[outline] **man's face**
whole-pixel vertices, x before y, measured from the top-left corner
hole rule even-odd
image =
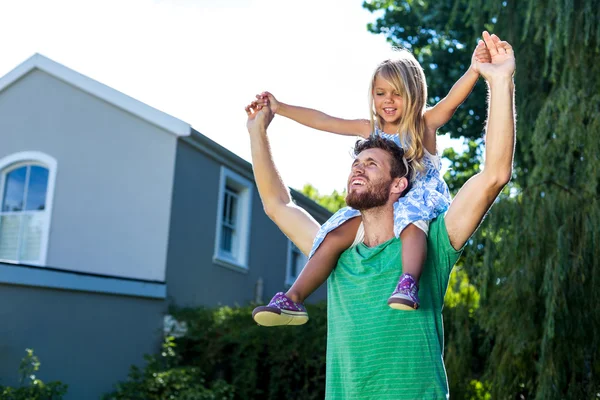
[[[346,202],[349,206],[358,210],[364,210],[385,205],[388,201],[390,197],[390,188],[393,180],[390,174],[391,167],[390,162],[390,155],[384,150],[375,148],[362,151],[355,159],[352,165],[351,173],[348,180]]]

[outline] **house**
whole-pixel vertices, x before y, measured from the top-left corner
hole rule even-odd
[[[292,283],[306,259],[265,215],[254,182],[250,164],[193,129],[190,125],[78,73],[37,53],[0,79],[0,347],[0,384],[17,385],[19,362],[27,348],[33,348],[43,364],[39,376],[44,381],[60,380],[69,385],[68,399],[94,399],[111,390],[116,382],[125,379],[131,364],[143,365],[143,354],[155,353],[162,338],[165,314],[169,305],[192,306],[240,305],[255,301],[268,301],[271,295]],[[331,213],[296,191],[292,191],[295,201],[322,223]],[[325,299],[324,286],[313,296],[313,300]]]

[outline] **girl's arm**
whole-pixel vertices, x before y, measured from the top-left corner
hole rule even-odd
[[[365,138],[369,136],[371,132],[370,121],[364,119],[350,120],[334,117],[313,109],[286,104],[279,101],[269,92],[264,92],[257,96],[258,101],[261,105],[266,106],[268,101],[269,106],[274,113],[284,116],[306,126],[319,130],[342,135],[360,136]]]
[[[455,83],[446,97],[441,100],[433,107],[426,110],[424,117],[426,127],[424,141],[424,145],[428,151],[435,153],[436,149],[435,144],[436,131],[440,127],[447,123],[453,115],[456,110],[464,101],[469,95],[476,83],[479,77],[479,73],[477,69],[477,62],[491,62],[490,54],[483,41],[480,40],[472,55],[471,65],[467,72]]]

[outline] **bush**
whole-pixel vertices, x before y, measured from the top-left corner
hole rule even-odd
[[[68,385],[62,383],[58,381],[52,382],[45,384],[41,380],[37,378],[35,374],[39,369],[41,364],[38,358],[32,349],[26,349],[27,355],[22,359],[19,367],[20,381],[20,387],[14,388],[0,385],[0,398],[4,400],[61,400],[67,392]]]
[[[185,334],[178,338],[168,337],[163,344],[161,353],[157,356],[146,356],[147,365],[142,369],[132,365],[127,381],[117,384],[115,392],[104,395],[103,400],[161,400],[165,399],[182,400],[267,400],[276,399],[315,400],[324,398],[325,379],[326,331],[326,307],[323,303],[315,306],[308,306],[311,319],[308,324],[300,327],[267,328],[256,325],[251,318],[252,306],[237,308],[223,307],[215,309],[198,308],[172,309],[171,313],[177,321],[185,323],[186,329]]]
[[[181,354],[180,365],[192,366],[200,369],[208,381],[223,379],[235,387],[235,398],[246,400],[277,400],[281,399],[312,400],[324,398],[325,380],[326,334],[326,303],[315,305],[308,305],[310,320],[307,325],[269,328],[258,326],[251,320],[252,306],[236,308],[224,307],[212,310],[201,308],[172,310],[173,317],[187,325],[187,334],[176,340]]]
[[[201,369],[197,367],[181,365],[180,356],[175,352],[176,345],[173,337],[166,337],[160,356],[146,356],[147,365],[143,370],[132,365],[127,382],[117,384],[114,392],[103,396],[103,400],[163,400],[167,399],[180,400],[233,400],[233,388],[221,380],[215,381],[209,388],[205,387],[205,383]]]

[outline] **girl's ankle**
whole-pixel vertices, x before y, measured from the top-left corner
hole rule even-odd
[[[298,293],[289,291],[286,294],[287,297],[295,303],[303,303],[303,300]]]

